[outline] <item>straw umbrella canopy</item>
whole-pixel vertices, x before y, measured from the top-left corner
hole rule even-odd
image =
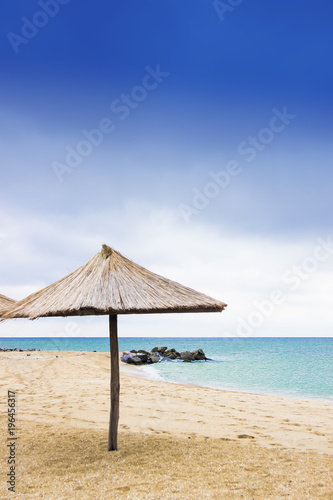
[[[0,295],[0,322],[3,321],[2,316],[2,314],[6,312],[8,310],[14,305],[16,301],[8,297],[1,294]]]
[[[117,450],[117,432],[119,416],[119,356],[117,330],[117,314],[135,314],[197,312],[220,312],[225,308],[226,304],[154,273],[136,264],[108,246],[103,244],[101,252],[92,257],[85,265],[58,281],[16,303],[3,317],[8,318],[26,318],[35,319],[39,317],[94,315],[109,315],[110,350],[111,358],[111,404],[109,434],[109,450]]]

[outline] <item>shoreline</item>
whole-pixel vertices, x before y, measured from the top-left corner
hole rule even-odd
[[[164,382],[170,384],[178,385],[182,385],[192,387],[205,388],[215,390],[240,394],[245,394],[281,398],[289,400],[308,401],[327,403],[331,403],[333,405],[333,400],[322,399],[314,397],[298,397],[290,396],[283,394],[275,394],[264,392],[253,392],[245,390],[239,389],[228,389],[210,386],[208,385],[200,385],[188,383],[180,381],[172,381],[163,379],[158,373],[156,377],[150,375],[148,370],[144,370],[145,366],[149,367],[154,365],[134,365],[129,364],[119,361],[119,366],[122,371],[130,376],[146,379],[155,382]]]
[[[122,351],[119,351],[119,369],[124,375],[136,377],[141,379],[145,379],[154,382],[159,382],[179,386],[200,388],[221,391],[227,393],[231,393],[275,398],[305,402],[315,402],[333,404],[333,400],[322,399],[311,397],[299,397],[261,392],[252,392],[241,389],[229,389],[213,387],[208,385],[198,385],[179,381],[172,381],[163,379],[158,373],[156,377],[150,375],[148,370],[144,370],[145,367],[155,366],[153,365],[141,365],[128,364],[121,361],[121,357]],[[9,350],[0,350],[0,355],[14,353],[22,355],[22,361],[28,355],[37,355],[37,357],[42,358],[37,354],[48,353],[52,353],[57,356],[65,354],[82,355],[94,355],[99,354],[104,355],[110,359],[110,351],[66,351],[35,349],[23,349],[17,350],[11,349]]]
[[[204,498],[252,498],[261,499],[287,497],[294,499],[303,498],[332,498],[333,489],[333,403],[296,400],[272,396],[233,392],[161,381],[154,381],[138,376],[135,367],[121,367],[120,376],[119,451],[107,452],[110,399],[110,353],[66,351],[39,351],[32,353],[12,352],[0,353],[1,391],[4,396],[10,389],[17,397],[18,445],[18,487],[17,498],[24,498],[28,495],[53,499],[78,497],[82,499],[96,497],[166,499],[180,498],[191,499],[194,491],[204,491]],[[3,397],[3,410],[0,416],[0,426],[6,436],[8,422]],[[5,496],[3,481],[0,491]]]

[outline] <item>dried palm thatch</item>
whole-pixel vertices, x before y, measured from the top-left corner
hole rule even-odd
[[[0,321],[3,321],[2,316],[2,314],[6,312],[14,305],[16,301],[8,297],[1,294],[0,295]]]
[[[189,312],[221,312],[227,305],[201,293],[160,276],[136,264],[108,246],[103,245],[102,251],[89,260],[85,265],[58,281],[18,302],[7,314],[6,318],[31,318],[55,316],[156,313]]]
[[[227,305],[201,293],[158,275],[136,264],[108,246],[103,245],[101,252],[97,254],[84,265],[64,278],[16,303],[3,317],[8,318],[27,318],[34,319],[38,317],[88,315],[109,315],[111,371],[111,402],[109,432],[109,450],[117,450],[117,434],[119,415],[119,355],[117,331],[117,314],[150,313],[195,312],[221,312]]]

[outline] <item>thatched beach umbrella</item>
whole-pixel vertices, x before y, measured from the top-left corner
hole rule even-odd
[[[15,303],[16,301],[8,297],[1,294],[0,295],[0,321],[3,321],[2,316],[2,314],[9,310]]]
[[[84,265],[64,278],[16,303],[14,307],[4,316],[8,318],[26,318],[35,319],[39,317],[95,315],[109,315],[110,350],[111,360],[111,402],[109,436],[109,450],[117,450],[117,432],[119,416],[119,355],[117,331],[117,314],[128,314],[167,313],[194,312],[221,312],[227,305],[201,293],[160,276],[136,264],[108,246],[103,245],[101,252],[97,254]]]

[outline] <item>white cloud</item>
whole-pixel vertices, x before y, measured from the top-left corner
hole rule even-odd
[[[332,322],[331,308],[327,297],[332,295],[333,256],[318,264],[315,272],[294,291],[283,280],[284,273],[302,262],[304,258],[312,254],[316,241],[297,240],[291,243],[287,241],[233,233],[222,226],[204,225],[197,222],[188,225],[182,221],[177,213],[170,210],[159,210],[151,206],[130,202],[122,209],[110,211],[85,213],[79,216],[53,216],[51,220],[46,216],[19,212],[1,215],[3,223],[0,232],[8,236],[0,241],[1,260],[0,267],[2,282],[0,293],[19,299],[61,278],[81,265],[99,251],[102,243],[109,244],[136,262],[153,271],[210,295],[227,303],[229,307],[221,314],[202,314],[127,316],[120,319],[120,336],[234,336],[238,334],[237,328],[240,318],[245,321],[257,307],[255,303],[268,300],[273,289],[280,288],[285,296],[285,304],[277,306],[250,335],[257,336],[328,336]],[[42,319],[33,322],[21,320],[0,323],[0,336],[103,336],[108,334],[106,318]],[[75,332],[67,326],[74,323],[79,325]]]

